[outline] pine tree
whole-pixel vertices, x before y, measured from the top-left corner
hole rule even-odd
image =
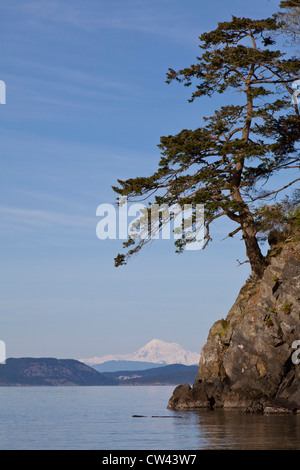
[[[280,18],[283,24],[282,29],[283,32],[288,35],[292,42],[299,44],[300,24],[300,0],[282,0],[279,7],[283,10],[280,13]]]
[[[187,87],[193,87],[190,103],[204,96],[210,97],[226,93],[231,104],[217,108],[211,117],[203,117],[205,125],[194,130],[184,129],[176,135],[163,136],[160,141],[161,158],[156,171],[151,176],[130,178],[125,181],[118,180],[118,186],[112,186],[115,192],[131,201],[141,197],[150,198],[149,209],[153,203],[170,205],[205,204],[205,246],[212,240],[210,228],[213,221],[222,217],[227,217],[238,225],[228,236],[232,236],[240,232],[246,247],[246,253],[254,276],[261,277],[266,266],[266,261],[261,251],[257,238],[258,228],[255,212],[258,204],[277,195],[300,180],[298,173],[287,183],[275,186],[269,190],[263,190],[263,184],[272,181],[272,176],[287,169],[299,170],[299,154],[297,148],[300,132],[300,120],[298,106],[292,99],[294,91],[292,84],[299,77],[300,61],[297,57],[288,57],[275,47],[274,35],[282,26],[279,16],[260,20],[232,17],[232,21],[219,23],[215,30],[200,36],[201,53],[195,64],[177,71],[169,68],[166,79],[167,84],[176,81]],[[130,239],[123,246],[131,248],[124,254],[119,254],[115,259],[115,266],[125,264],[130,257],[141,249],[149,239],[137,241]],[[175,242],[179,252],[189,240],[184,238]],[[238,102],[232,105],[233,95],[238,90]]]

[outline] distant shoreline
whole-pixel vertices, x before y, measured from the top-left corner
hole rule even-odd
[[[78,360],[72,359],[38,358],[8,358],[6,362],[0,366],[0,387],[18,387],[41,386],[45,387],[80,386],[176,386],[182,383],[193,383],[197,373],[198,366],[186,366],[182,364],[174,364],[162,366],[150,367],[144,370],[122,370],[102,373]]]

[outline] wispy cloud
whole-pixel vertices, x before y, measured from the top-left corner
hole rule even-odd
[[[31,226],[53,226],[76,227],[85,227],[95,224],[95,218],[86,216],[60,213],[58,212],[42,210],[27,209],[16,207],[12,207],[0,206],[0,215],[1,219],[0,224],[5,225],[10,222],[18,222],[20,228],[23,224]]]
[[[100,29],[123,30],[154,35],[176,42],[194,44],[195,36],[199,36],[199,26],[193,23],[193,16],[190,11],[184,7],[178,12],[172,8],[173,4],[172,0],[147,2],[138,0],[105,2],[97,2],[88,0],[81,2],[75,0],[71,2],[64,2],[56,0],[31,0],[19,5],[19,10],[22,14],[22,21],[35,25],[42,23],[48,27],[52,23],[63,24],[86,31],[94,31]]]
[[[36,64],[24,63],[24,68],[25,72],[22,72],[22,64],[18,64],[19,69],[18,74],[6,73],[5,78],[9,85],[9,92],[20,105],[20,100],[25,100],[30,103],[32,112],[34,102],[69,108],[82,108],[88,110],[110,110],[113,104],[118,106],[140,101],[145,99],[145,95],[138,85],[133,86],[127,82],[114,80],[98,74],[96,78],[92,72],[84,72],[73,68],[50,66],[47,64]],[[46,110],[40,109],[41,112]]]

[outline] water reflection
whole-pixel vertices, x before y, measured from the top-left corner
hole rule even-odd
[[[181,413],[182,419],[175,420],[178,434],[186,435],[187,429],[192,427],[197,434],[198,448],[203,449],[266,450],[296,450],[300,449],[300,415],[264,415],[246,414],[241,410],[228,410],[219,409],[215,410],[201,410],[196,412],[192,411]]]
[[[300,450],[300,415],[258,415],[244,414],[242,410],[201,410],[197,412],[177,412],[166,409],[166,404],[172,392],[172,387],[69,387],[0,387],[0,449],[12,450],[17,449],[50,449],[107,450],[140,449],[144,450],[167,449],[187,450],[222,449],[260,449],[264,450],[279,449]],[[133,415],[143,415],[143,418],[134,418]]]

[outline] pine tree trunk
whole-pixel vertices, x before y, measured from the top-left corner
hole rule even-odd
[[[246,253],[251,266],[252,275],[256,277],[261,278],[267,265],[265,258],[262,253],[257,240],[256,235],[256,229],[254,220],[249,208],[244,202],[241,196],[240,192],[238,188],[236,188],[232,195],[232,199],[244,205],[243,209],[240,211],[239,215],[233,218],[228,213],[228,216],[240,224],[242,231],[243,235],[243,239],[246,247]]]
[[[261,251],[256,237],[256,233],[252,217],[249,213],[246,219],[241,223],[243,236],[246,248],[246,253],[249,260],[251,266],[252,274],[256,277],[261,278],[263,274],[267,264],[265,259]]]

